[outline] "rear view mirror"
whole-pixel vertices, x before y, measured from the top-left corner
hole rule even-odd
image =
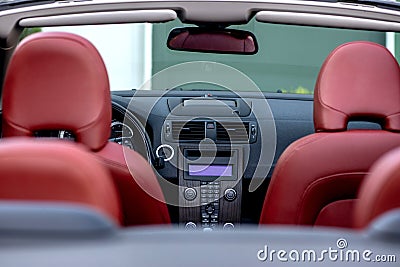
[[[167,45],[171,50],[188,51],[194,52],[213,53],[244,54],[255,54],[258,50],[257,42],[254,34],[247,31],[227,29],[218,29],[203,27],[187,27],[183,28],[176,28],[171,31],[168,38]]]

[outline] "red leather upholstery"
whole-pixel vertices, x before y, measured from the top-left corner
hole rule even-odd
[[[12,138],[0,142],[0,200],[23,200],[65,202],[73,202],[89,206],[105,214],[119,224],[121,219],[121,211],[117,194],[108,170],[99,163],[97,159],[82,147],[72,143],[49,140],[38,140],[22,138]]]
[[[400,118],[397,114],[400,110],[400,72],[398,64],[393,57],[384,47],[369,42],[353,42],[339,47],[331,53],[322,67],[316,86],[314,98],[314,120],[316,133],[305,137],[291,144],[284,152],[278,161],[272,177],[264,203],[260,223],[315,225],[325,225],[347,227],[353,226],[351,216],[357,192],[371,165],[383,154],[400,145],[400,134],[396,133],[400,128]],[[347,122],[354,119],[381,122],[382,130],[347,130]]]
[[[367,42],[351,42],[338,47],[329,55],[322,67],[316,83],[314,94],[314,122],[316,131],[342,131],[346,130],[349,120],[354,119],[363,119],[380,121],[383,128],[392,131],[400,131],[400,75],[398,63],[388,50],[378,44]]]
[[[76,35],[64,33],[50,33],[46,32],[34,35],[25,39],[17,48],[8,67],[3,93],[3,136],[32,136],[35,130],[57,129],[70,130],[76,135],[77,141],[83,143],[93,150],[100,150],[106,143],[110,134],[111,113],[109,84],[106,69],[100,55],[91,43]]]
[[[344,200],[339,200],[331,203],[325,206],[320,212],[316,220],[315,225],[323,226],[338,227],[351,227],[353,224],[353,220],[352,216],[349,216],[348,212],[353,210],[356,202],[352,199],[348,199]]]
[[[399,192],[400,186],[400,149],[398,148],[385,155],[374,164],[369,174],[365,179],[361,186],[360,190],[358,194],[358,199],[355,205],[354,216],[354,226],[358,228],[363,228],[369,225],[370,222],[377,217],[387,211],[400,207],[400,196]]]
[[[121,200],[125,225],[136,225],[159,224],[169,223],[170,219],[168,211],[163,201],[164,197],[157,179],[155,177],[152,169],[146,160],[136,152],[127,148],[124,149],[116,143],[108,142],[105,148],[96,153],[102,158],[104,165],[108,167],[113,177],[117,177],[114,181],[119,193]]]
[[[149,164],[136,152],[127,150],[125,160],[123,146],[109,143],[111,116],[111,104],[108,77],[103,61],[94,46],[84,38],[70,33],[51,33],[47,32],[32,35],[24,40],[16,49],[12,57],[6,74],[3,92],[3,136],[32,136],[35,131],[50,129],[55,130],[70,130],[77,138],[77,142],[82,143],[94,152],[103,165],[109,167],[120,197],[122,201],[124,225],[153,224],[161,224],[170,223],[167,207],[158,182]],[[137,181],[144,180],[153,187],[151,191],[157,198],[144,193]],[[126,161],[141,162],[132,169],[138,169],[135,174],[130,173]]]

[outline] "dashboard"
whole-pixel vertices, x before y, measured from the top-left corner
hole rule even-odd
[[[174,92],[144,91],[112,92],[112,118],[109,141],[118,143],[136,151],[151,163],[163,190],[173,190],[165,194],[171,219],[173,223],[183,228],[197,228],[210,230],[222,228],[235,228],[245,224],[258,224],[264,199],[276,161],[287,146],[296,140],[313,132],[313,105],[312,96],[268,95],[254,95],[250,92],[239,95],[232,92],[205,92],[200,90]],[[38,137],[49,137],[67,139],[76,139],[66,128],[48,131],[40,131],[34,134]],[[358,123],[356,128],[374,128],[372,124]],[[172,185],[165,189],[164,184]]]
[[[160,179],[175,186],[175,193],[166,195],[172,222],[183,228],[212,230],[237,228],[246,223],[257,224],[265,194],[275,162],[285,147],[298,138],[313,132],[312,113],[312,98],[303,96],[283,99],[277,98],[269,98],[263,95],[248,93],[239,95],[232,92],[205,92],[199,91],[162,92],[152,91],[113,92],[112,98],[113,102],[123,107],[141,122],[150,141],[149,152],[154,159],[162,159],[163,163],[154,168]],[[286,105],[295,105],[296,109],[286,110]],[[295,120],[288,120],[288,115]],[[276,139],[279,134],[280,140]]]
[[[239,227],[245,224],[258,224],[264,199],[276,162],[288,145],[302,137],[314,133],[313,116],[313,95],[296,95],[264,94],[248,92],[212,91],[154,91],[113,92],[112,101],[122,107],[142,124],[148,144],[146,148],[162,186],[166,183],[175,185],[173,194],[165,194],[168,202],[172,222],[183,228],[213,229]],[[363,122],[349,123],[349,129],[363,128],[374,129],[379,126]],[[136,146],[138,133],[133,138]]]

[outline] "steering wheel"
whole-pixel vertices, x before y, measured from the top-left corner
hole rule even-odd
[[[150,139],[143,125],[128,109],[117,103],[113,102],[112,103],[113,121],[111,127],[111,135],[110,140],[126,146],[136,151],[145,158],[156,168],[161,168],[165,165],[163,159],[156,156],[153,151]],[[116,127],[113,131],[113,123]]]

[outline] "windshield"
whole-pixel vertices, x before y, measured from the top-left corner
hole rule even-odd
[[[252,55],[239,55],[173,51],[167,48],[166,44],[169,32],[174,28],[186,26],[178,21],[151,24],[147,23],[110,25],[55,27],[40,29],[44,31],[66,31],[78,34],[90,40],[100,52],[105,62],[110,78],[111,90],[149,89],[142,86],[155,74],[167,68],[181,63],[199,61],[210,61],[224,64],[234,68],[248,76],[258,87],[262,92],[279,93],[312,94],[316,79],[320,68],[327,55],[337,46],[344,43],[357,40],[371,41],[389,47],[394,54],[397,36],[392,33],[300,26],[268,24],[253,20],[246,25],[232,26],[230,28],[247,30],[253,33],[257,37],[259,48],[258,54]],[[178,86],[182,90],[226,90],[225,88],[208,84],[194,83]],[[234,88],[238,91],[247,91],[252,89],[246,88]],[[159,87],[150,89],[172,89]]]

